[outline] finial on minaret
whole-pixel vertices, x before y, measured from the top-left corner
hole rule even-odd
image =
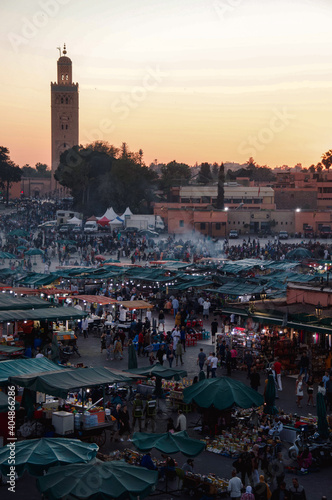
[[[66,45],[64,42],[63,54],[66,55],[67,51],[66,50]]]

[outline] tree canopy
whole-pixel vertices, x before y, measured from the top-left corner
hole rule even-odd
[[[205,162],[201,164],[197,179],[197,182],[205,185],[212,181],[212,175],[211,171],[210,164],[206,162]]]
[[[331,149],[324,154],[323,153],[321,162],[328,171],[332,164],[332,151]]]
[[[20,168],[10,159],[9,152],[8,148],[0,146],[0,186],[6,190],[6,200],[7,206],[9,199],[9,190],[12,184],[20,181],[22,176],[22,172]]]
[[[189,165],[176,162],[175,160],[161,167],[161,174],[160,178],[159,187],[169,196],[170,191],[171,187],[178,186],[188,185],[191,175],[190,169]]]
[[[86,214],[102,212],[110,206],[120,213],[129,205],[133,211],[142,212],[149,212],[154,198],[154,191],[157,175],[143,164],[143,152],[136,153],[130,152],[125,142],[120,149],[98,141],[85,147],[76,146],[64,152],[60,158],[60,163],[55,173],[55,179],[62,185],[70,189],[74,200],[74,207]]]

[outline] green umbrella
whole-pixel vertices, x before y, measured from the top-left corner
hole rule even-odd
[[[241,408],[248,408],[262,405],[264,401],[263,396],[256,391],[247,386],[241,382],[232,379],[228,377],[219,377],[217,378],[204,379],[193,385],[184,389],[183,394],[183,401],[189,405],[194,400],[198,406],[205,408],[209,408],[213,406],[218,409],[222,410],[237,406]]]
[[[14,230],[8,233],[8,236],[14,236],[23,237],[28,235],[29,234],[25,231],[21,229],[18,229]]]
[[[44,251],[40,249],[34,248],[33,248],[29,249],[29,250],[25,252],[25,255],[29,256],[40,255],[44,255]]]
[[[0,251],[0,259],[16,259],[17,257],[13,254],[8,252]]]
[[[54,467],[44,476],[37,479],[37,486],[40,492],[44,494],[50,500],[54,500],[68,498],[96,500],[119,499],[123,500],[127,499],[134,500],[138,498],[143,499],[152,493],[158,480],[158,472],[132,465],[122,461],[98,462],[91,464],[79,464],[62,467]]]
[[[205,373],[204,370],[200,370],[199,375],[199,381],[206,379]]]
[[[318,427],[318,432],[321,438],[326,440],[329,436],[329,429],[327,420],[326,415],[327,415],[325,402],[322,393],[318,393],[316,399],[317,405]]]
[[[147,451],[154,448],[168,455],[180,452],[187,456],[194,457],[200,454],[205,449],[205,443],[199,440],[190,438],[185,430],[177,433],[168,433],[156,434],[136,432],[133,435],[132,442],[140,451]]]
[[[36,476],[43,475],[44,471],[55,465],[75,464],[83,462],[88,462],[95,458],[99,447],[95,444],[85,443],[77,439],[61,438],[42,438],[16,442],[15,445],[15,471],[20,477],[26,469],[32,475]],[[0,470],[5,475],[9,474],[11,457],[9,447],[5,447],[0,450]]]
[[[183,369],[171,368],[164,367],[159,363],[155,363],[157,364],[128,370],[131,373],[143,376],[152,377],[154,376],[163,378],[164,379],[168,379],[175,378],[175,380],[179,380],[179,379],[187,376],[187,372]]]
[[[16,248],[21,251],[22,251],[26,250],[26,246],[22,245],[21,245]]]
[[[263,413],[273,415],[274,415],[280,412],[278,410],[275,406],[275,399],[276,395],[275,384],[275,380],[273,375],[269,375],[268,377],[268,381],[265,389],[264,396],[265,401],[264,406]]]
[[[128,348],[128,369],[133,369],[137,368],[137,358],[135,346],[132,344],[130,344]]]
[[[286,254],[286,259],[288,260],[299,261],[303,260],[307,258],[311,258],[312,257],[312,253],[307,249],[302,247],[299,247],[295,249],[290,251]]]

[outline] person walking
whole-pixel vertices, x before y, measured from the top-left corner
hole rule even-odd
[[[332,409],[332,374],[330,374],[329,379],[326,383],[326,393],[327,407],[328,405],[330,412]]]
[[[184,353],[185,351],[186,353],[186,330],[184,326],[182,326],[180,332],[180,341],[182,345]]]
[[[160,346],[156,354],[156,357],[158,361],[162,366],[164,361],[165,360],[164,357],[165,356],[167,357],[165,349],[163,344],[160,344]]]
[[[159,320],[158,327],[159,331],[160,329],[160,325],[162,325],[162,331],[166,330],[165,329],[165,315],[163,310],[160,310],[158,317],[158,322]]]
[[[243,487],[243,485],[241,479],[237,476],[237,472],[234,468],[234,470],[232,470],[232,477],[229,481],[228,487],[228,491],[230,495],[231,498],[235,500],[240,500],[241,498],[241,491]]]
[[[204,319],[208,320],[209,318],[209,309],[211,306],[211,304],[209,300],[207,298],[203,303],[203,321]]]
[[[250,376],[250,387],[256,391],[258,391],[258,387],[260,386],[260,376],[256,369],[256,367],[254,366],[251,371]]]
[[[187,427],[187,421],[186,417],[183,413],[182,410],[178,410],[178,416],[176,426],[176,430],[179,431],[186,431]]]
[[[290,500],[306,500],[306,496],[304,488],[302,485],[300,485],[297,478],[293,478],[292,481],[292,485],[289,489],[290,496]]]
[[[183,350],[181,342],[178,342],[175,350],[176,358],[176,366],[178,366],[178,362],[179,358],[182,366],[184,364],[183,361],[182,357],[183,353]]]
[[[212,352],[210,352],[209,355],[206,360],[207,373],[206,378],[209,378],[211,371],[211,366]]]
[[[174,318],[175,318],[178,312],[179,306],[179,302],[177,298],[173,298],[172,303],[173,312],[174,314]]]
[[[218,364],[218,359],[213,351],[212,356],[210,362],[211,372],[211,376],[212,378],[216,378],[216,372]]]
[[[112,360],[113,360],[112,355],[112,336],[110,331],[109,330],[106,332],[106,336],[105,341],[107,357],[106,358],[107,361]]]
[[[247,474],[249,482],[252,483],[252,458],[250,453],[249,453],[247,445],[245,445],[241,454],[238,460],[238,470],[241,474],[241,480],[244,486],[245,484],[245,479]]]
[[[197,361],[197,365],[199,365],[200,371],[202,371],[204,366],[204,364],[206,360],[206,355],[203,350],[203,348],[200,348],[200,351],[198,355]]]
[[[132,428],[134,432],[135,430],[135,425],[137,420],[138,420],[139,426],[139,432],[143,431],[142,430],[142,422],[144,407],[140,394],[136,394],[132,409]]]
[[[246,492],[242,494],[241,499],[242,500],[255,500],[255,497],[253,493],[252,492],[252,488],[251,486],[247,486],[246,488]]]
[[[314,389],[314,385],[313,376],[311,375],[309,375],[306,385],[307,387],[307,396],[308,394],[307,406],[315,406],[314,399],[313,400]]]
[[[279,360],[279,358],[276,358],[273,365],[272,369],[274,373],[278,388],[279,391],[282,391],[281,371],[281,364]]]
[[[307,352],[304,352],[301,357],[300,362],[300,371],[299,375],[303,375],[304,373],[304,382],[306,382],[307,378],[308,371],[309,367],[309,358],[307,354]]]
[[[247,368],[247,376],[248,380],[250,378],[251,370],[253,363],[253,357],[250,351],[246,351],[244,358],[244,363],[246,364]]]
[[[229,376],[231,376],[232,360],[232,356],[228,346],[226,346],[225,355],[225,360],[227,372],[228,377]]]
[[[212,344],[216,343],[215,342],[215,337],[217,333],[218,327],[218,323],[217,318],[214,318],[214,319],[211,324],[211,330]]]
[[[264,475],[260,475],[259,478],[259,482],[254,488],[254,490],[255,500],[270,500],[270,499],[272,495],[271,491],[268,485],[265,481],[265,479]]]
[[[88,338],[88,327],[89,325],[87,317],[86,319],[85,317],[82,321],[82,328],[84,339]]]
[[[296,403],[299,408],[301,408],[301,402],[303,398],[304,394],[303,390],[303,386],[302,375],[299,375],[297,380],[296,383],[296,393],[297,399]]]
[[[169,363],[169,366],[171,369],[174,358],[173,344],[169,344],[167,347],[166,356],[167,354],[167,359]]]
[[[278,487],[273,491],[272,495],[271,500],[290,500],[290,494],[286,487],[286,485],[285,481],[282,481]]]

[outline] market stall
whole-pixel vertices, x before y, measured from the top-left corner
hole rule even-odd
[[[97,406],[98,402],[93,405],[90,396],[91,387],[105,386],[113,383],[128,382],[132,380],[126,374],[114,373],[108,368],[99,368],[78,368],[73,370],[69,369],[60,372],[18,375],[9,378],[10,383],[39,393],[57,398],[50,400],[45,397],[40,406],[40,416],[51,420],[57,435],[77,435],[83,438],[95,436],[96,443],[102,446],[106,440],[106,429],[113,429],[113,421],[108,419],[105,410],[105,389],[102,396],[103,406]],[[63,409],[58,411],[59,407]]]
[[[145,376],[146,377],[151,378],[155,377],[155,388],[154,392],[157,397],[160,397],[162,394],[162,379],[172,379],[179,380],[182,378],[187,376],[187,372],[183,369],[169,368],[163,366],[158,363],[157,364],[128,370],[128,373],[131,373],[135,375]]]

